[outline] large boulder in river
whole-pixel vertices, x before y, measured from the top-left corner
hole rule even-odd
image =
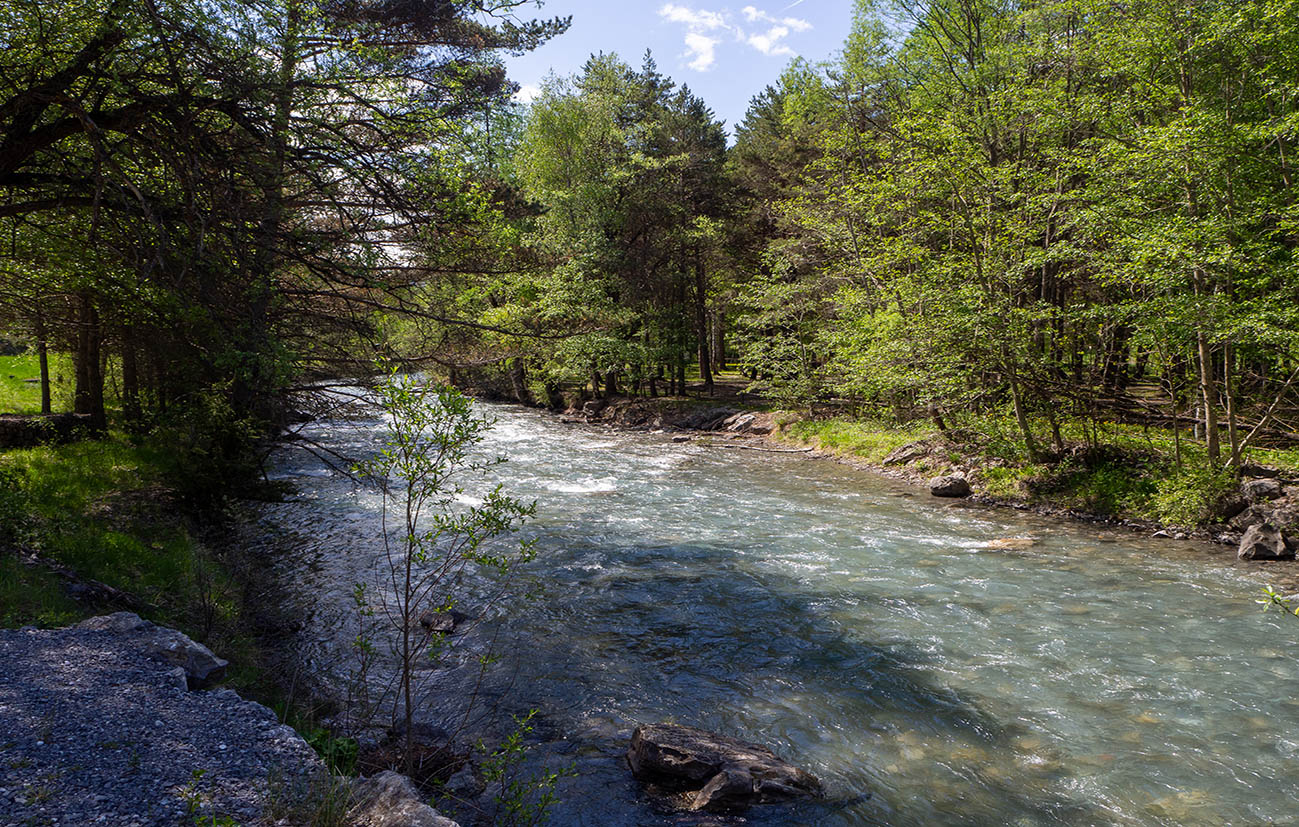
[[[957,474],[952,474],[932,478],[929,483],[931,494],[935,496],[957,498],[969,496],[971,492],[970,484],[964,476]]]
[[[739,810],[755,804],[776,802],[822,794],[821,784],[814,776],[782,760],[766,747],[686,726],[665,723],[637,727],[626,757],[633,773],[640,780],[659,783],[692,792],[690,807],[697,810]]]
[[[1238,558],[1245,560],[1285,560],[1294,559],[1296,555],[1293,545],[1286,539],[1280,530],[1269,524],[1258,524],[1250,527],[1243,536],[1238,550]]]
[[[147,656],[171,665],[183,668],[189,689],[208,688],[224,679],[228,661],[218,657],[209,649],[176,630],[158,626],[130,612],[120,612],[111,615],[92,617],[79,624],[76,628],[110,633],[120,636]]]

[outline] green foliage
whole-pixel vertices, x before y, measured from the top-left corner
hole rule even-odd
[[[179,471],[174,452],[165,443],[132,441],[117,433],[107,439],[0,453],[0,477],[21,482],[0,488],[9,526],[19,525],[23,545],[74,570],[83,578],[97,580],[128,593],[151,607],[154,619],[186,630],[199,639],[210,639],[211,633],[235,634],[240,608],[240,593],[231,576],[192,535],[176,501],[173,484]],[[21,596],[4,604],[6,626],[31,622],[53,625],[71,620],[87,611],[66,599],[57,580],[0,557],[0,591],[11,590]]]
[[[30,540],[32,515],[25,477],[21,469],[0,464],[0,550],[24,544]]]
[[[287,779],[274,774],[268,781],[269,793],[266,806],[267,813],[279,823],[291,827],[351,827],[355,822],[350,816],[354,803],[350,778],[326,772],[305,776],[295,774]]]
[[[0,356],[0,413],[37,414],[41,411],[40,383],[31,380],[39,379],[39,361],[35,353],[15,356]],[[70,363],[64,354],[51,354],[50,361],[51,381],[56,408],[67,395],[66,381],[61,383],[56,380],[69,375]]]
[[[1255,601],[1263,606],[1263,611],[1267,611],[1275,607],[1284,613],[1299,617],[1299,606],[1295,606],[1291,600],[1275,591],[1272,586],[1268,586],[1263,589],[1264,598]]]
[[[1192,527],[1211,520],[1224,498],[1238,491],[1238,478],[1229,472],[1206,465],[1185,466],[1179,471],[1170,469],[1156,480],[1152,500],[1153,512],[1162,523],[1179,526]]]
[[[547,770],[527,775],[522,766],[530,750],[527,739],[533,730],[532,721],[536,713],[535,709],[514,718],[515,730],[500,744],[491,750],[480,741],[476,747],[483,758],[481,766],[484,779],[493,795],[495,807],[491,824],[525,827],[547,823],[548,810],[555,801],[555,787],[562,778],[574,776],[576,772],[572,766],[557,770]]]
[[[70,624],[84,616],[84,611],[66,595],[58,578],[52,574],[23,564],[15,557],[0,551],[0,628],[12,628],[33,625],[43,628],[53,628]]]
[[[196,827],[238,827],[238,822],[229,815],[206,811],[211,809],[210,801],[211,795],[205,788],[204,778],[207,774],[206,770],[194,769],[188,784],[179,791],[179,796],[185,804],[189,822]]]
[[[322,759],[331,773],[342,776],[355,776],[359,749],[358,743],[354,738],[338,736],[330,730],[322,727],[299,724],[294,728]]]
[[[171,474],[182,497],[196,506],[211,509],[217,507],[231,494],[247,492],[255,483],[260,467],[257,455],[260,442],[265,435],[265,424],[259,418],[239,410],[232,404],[229,383],[221,383],[214,387],[197,391],[190,395],[185,404],[165,416],[153,432],[152,441],[166,445],[171,452]]]
[[[869,462],[879,463],[893,450],[928,435],[927,431],[913,427],[905,427],[867,420],[836,419],[802,420],[793,423],[787,429],[788,435],[802,442],[814,444],[820,449],[833,453],[859,457]]]
[[[505,458],[481,456],[474,451],[492,423],[474,412],[471,400],[452,387],[392,371],[375,390],[376,402],[388,419],[389,430],[377,455],[357,468],[378,486],[383,496],[383,539],[388,569],[382,580],[393,588],[381,591],[382,611],[376,613],[386,621],[399,661],[399,686],[393,709],[393,721],[404,720],[406,736],[405,753],[408,762],[414,760],[413,748],[416,683],[422,662],[438,655],[441,638],[423,633],[418,620],[425,611],[449,611],[457,604],[457,583],[471,563],[504,576],[517,564],[534,556],[532,543],[492,544],[494,539],[514,531],[519,522],[535,514],[535,505],[523,503],[503,493],[499,485],[484,494],[479,504],[462,505],[469,485],[481,482],[486,472]]]

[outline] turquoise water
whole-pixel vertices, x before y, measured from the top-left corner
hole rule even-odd
[[[511,493],[538,502],[538,518],[525,530],[540,552],[509,587],[532,598],[501,600],[490,580],[469,577],[464,608],[485,618],[462,637],[450,668],[429,672],[428,718],[452,722],[476,681],[475,658],[492,640],[501,660],[478,689],[480,713],[469,718],[468,734],[487,731],[501,715],[536,708],[536,766],[575,765],[578,775],[562,783],[553,823],[592,825],[716,823],[660,810],[631,779],[621,758],[632,728],[640,721],[675,720],[763,743],[822,778],[830,792],[826,802],[752,812],[758,824],[1156,824],[1293,824],[1299,811],[1299,650],[1294,619],[1259,612],[1260,575],[1213,546],[1158,540],[949,501],[831,462],[561,424],[543,412],[501,407],[487,449],[510,456],[497,475]],[[298,549],[283,571],[300,588],[309,622],[300,642],[303,661],[322,674],[347,672],[352,584],[375,579],[378,500],[308,454],[289,448],[278,457],[277,473],[300,483],[299,501],[269,508],[265,519],[298,535]],[[322,423],[312,435],[346,452],[372,450],[377,422],[357,430]]]

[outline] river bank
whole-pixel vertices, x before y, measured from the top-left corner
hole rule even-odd
[[[606,425],[637,431],[670,430],[708,435],[727,448],[740,439],[761,450],[806,449],[807,458],[831,461],[905,482],[928,491],[934,478],[957,475],[970,482],[968,502],[1035,513],[1047,517],[1111,527],[1172,541],[1197,540],[1237,549],[1250,526],[1274,525],[1291,548],[1299,538],[1299,468],[1252,466],[1241,484],[1184,492],[1185,499],[1197,501],[1192,508],[1172,509],[1171,514],[1204,514],[1208,519],[1194,523],[1158,519],[1155,506],[1130,495],[1126,502],[1105,487],[1129,493],[1154,490],[1159,469],[1143,464],[1143,457],[1118,451],[1092,460],[1080,446],[1050,462],[1025,463],[990,454],[926,427],[900,427],[840,418],[818,420],[799,413],[774,409],[749,399],[677,398],[592,400],[561,413],[562,421]],[[1292,560],[1243,560],[1276,589],[1299,593],[1299,564]]]
[[[971,824],[1058,824],[1058,816],[1098,823],[1206,823],[1274,817],[1292,793],[1267,770],[1295,713],[1267,688],[1295,677],[1289,637],[1254,605],[1256,564],[1240,564],[1219,547],[1162,539],[931,497],[913,484],[840,463],[806,462],[820,453],[773,440],[762,412],[704,413],[691,404],[665,419],[594,429],[521,408],[491,409],[499,421],[483,450],[511,457],[499,482],[545,507],[526,535],[540,551],[516,587],[531,599],[494,605],[492,583],[470,580],[461,609],[480,622],[457,637],[461,667],[436,674],[428,717],[457,717],[455,703],[477,690],[502,721],[537,709],[528,773],[571,764],[577,772],[557,790],[556,823],[646,824],[673,819],[648,805],[621,757],[637,724],[670,719],[765,744],[828,781],[829,801],[755,818],[758,825],[796,818],[830,823],[931,824],[965,812]],[[293,586],[280,646],[300,675],[340,669],[354,643],[352,588],[372,575],[381,531],[374,497],[313,455],[286,447],[268,467],[275,481],[298,486],[299,496],[260,506],[249,531],[265,537],[275,525],[298,532],[293,542],[259,558],[267,582]],[[308,425],[317,443],[348,454],[374,449],[380,421]],[[506,658],[478,690],[469,679],[490,638]],[[1128,775],[1149,779],[1160,794],[1148,792]]]
[[[626,746],[637,725],[667,720],[765,745],[826,783],[827,799],[752,817],[754,823],[892,824],[1203,824],[1264,822],[1286,811],[1294,785],[1273,767],[1297,712],[1271,691],[1299,662],[1284,617],[1259,612],[1257,572],[1220,547],[934,497],[912,485],[833,462],[807,461],[812,452],[728,433],[676,431],[648,422],[626,428],[565,424],[552,414],[520,407],[482,407],[497,423],[481,450],[510,458],[490,484],[539,504],[537,519],[523,531],[538,552],[510,587],[521,598],[502,605],[490,584],[470,577],[459,609],[479,622],[455,639],[465,670],[438,671],[424,712],[431,722],[458,719],[481,645],[494,641],[501,658],[477,691],[502,720],[536,710],[524,773],[573,766],[556,790],[554,823],[673,824],[674,814],[656,811],[625,767]],[[307,452],[290,450],[273,460],[274,475],[302,482],[303,498],[267,506],[266,519],[302,534],[279,571],[307,597],[294,651],[317,672],[339,667],[352,642],[350,591],[380,564],[377,501]],[[382,423],[313,423],[306,435],[332,451],[371,443]]]

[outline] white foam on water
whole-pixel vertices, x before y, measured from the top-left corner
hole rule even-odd
[[[589,478],[579,481],[557,482],[550,482],[545,484],[546,489],[557,493],[576,494],[593,494],[612,493],[618,490],[616,482],[610,477],[595,479]]]

